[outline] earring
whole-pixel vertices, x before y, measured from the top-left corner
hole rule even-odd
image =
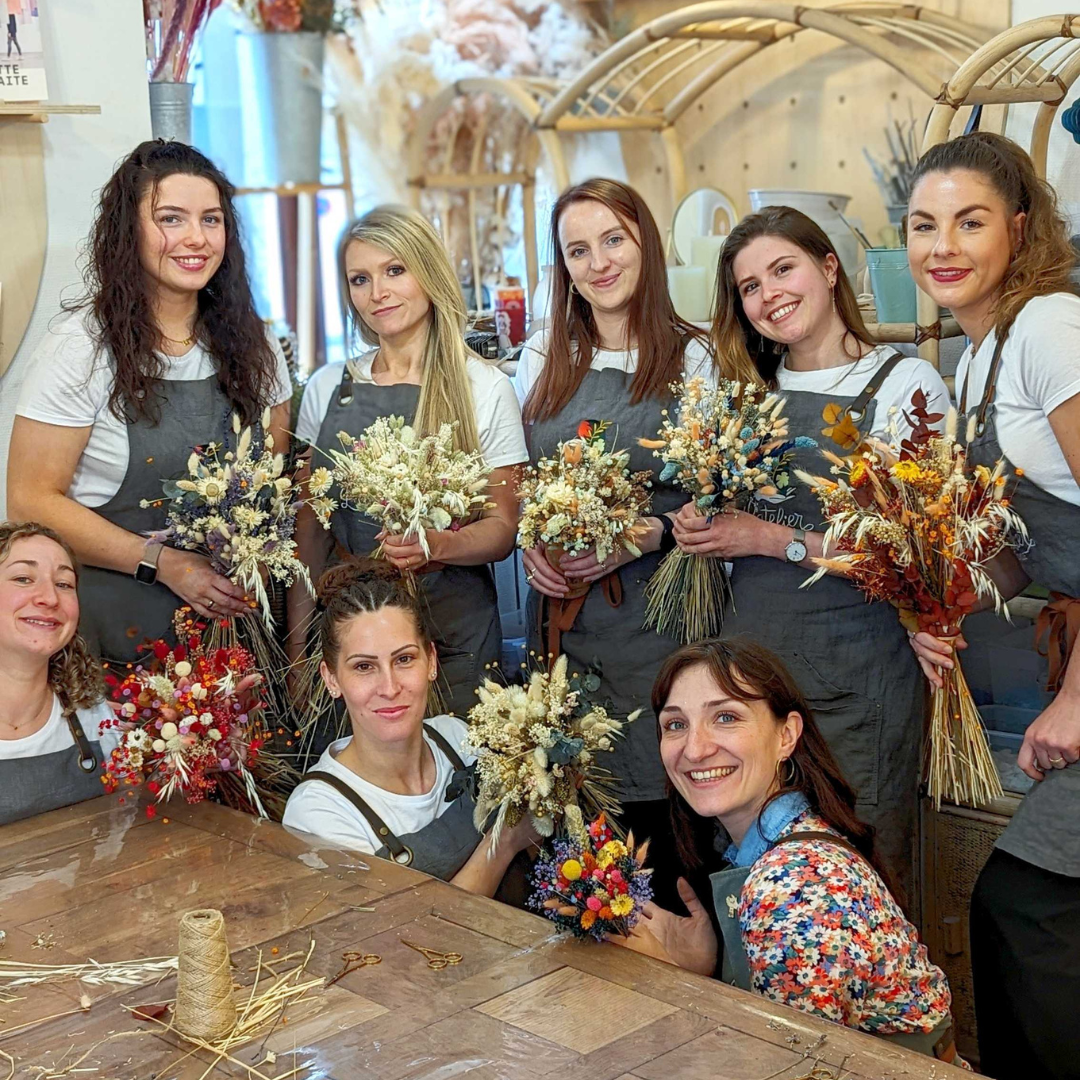
[[[789,757],[780,759],[776,762],[776,775],[778,783],[783,787],[791,787],[794,783],[796,778],[797,772],[795,763]],[[785,775],[781,778],[781,767],[786,765]]]
[[[835,288],[836,290],[836,286],[834,283],[831,287],[832,309],[833,313],[835,314],[837,310],[836,297]]]
[[[572,280],[569,286],[566,310],[566,322],[569,323],[572,315],[573,309],[574,297],[577,292],[577,290]]]

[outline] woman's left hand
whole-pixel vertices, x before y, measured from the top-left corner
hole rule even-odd
[[[433,552],[430,556],[425,553],[417,537],[408,537],[380,533],[378,537],[383,546],[383,553],[389,562],[400,571],[408,570],[417,572],[430,561],[437,561],[433,550],[439,534],[436,530],[427,530],[425,535],[429,548]]]
[[[1037,719],[1028,726],[1018,757],[1018,765],[1032,780],[1041,781],[1047,772],[1072,766],[1080,759],[1080,699],[1064,687]]]
[[[620,544],[602,561],[598,560],[594,549],[576,556],[562,555],[558,569],[567,580],[591,583],[605,576],[621,566],[633,561],[636,557]]]
[[[688,503],[679,510],[674,523],[674,537],[680,549],[688,554],[729,559],[764,554],[763,534],[773,525],[752,514],[734,509],[721,512],[709,519],[699,513],[693,503]]]

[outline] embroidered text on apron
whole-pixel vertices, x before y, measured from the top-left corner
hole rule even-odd
[[[735,558],[731,581],[735,609],[725,613],[723,637],[746,634],[780,655],[806,697],[817,723],[849,782],[857,789],[860,815],[877,829],[878,850],[910,898],[914,894],[918,796],[924,690],[921,673],[895,609],[887,603],[868,603],[860,590],[840,577],[828,575],[806,589],[799,588],[812,571],[766,556]],[[877,403],[873,396],[901,357],[895,353],[879,367],[858,397],[803,391],[784,392],[790,435],[815,437],[820,448],[796,450],[794,466],[816,475],[824,468],[821,448],[836,450],[822,434],[824,408],[831,403],[847,409],[863,436],[871,430]],[[778,505],[751,502],[749,510],[766,519],[820,533],[825,528],[818,499],[806,485],[796,484],[792,498]]]
[[[571,670],[583,673],[588,666],[598,666],[602,685],[594,696],[598,702],[610,701],[618,719],[641,707],[644,711],[615,742],[615,749],[599,763],[619,780],[622,801],[633,802],[664,799],[666,776],[660,760],[655,718],[650,705],[652,684],[663,660],[680,645],[676,639],[644,628],[646,605],[644,590],[663,557],[660,552],[647,553],[614,572],[621,584],[622,602],[614,608],[597,582],[589,591],[572,627],[561,634],[561,651],[568,656]],[[676,407],[671,395],[630,404],[632,374],[613,369],[590,370],[566,407],[557,416],[532,423],[526,430],[531,462],[556,454],[558,443],[576,437],[578,425],[584,419],[611,421],[605,442],[609,450],[629,451],[629,470],[653,472],[651,517],[678,510],[689,498],[682,490],[657,480],[657,460],[651,450],[638,446],[637,438],[653,438],[663,422],[662,410]],[[546,626],[540,631],[549,606],[542,595],[530,588],[528,600],[529,647],[542,656],[546,651]]]
[[[1080,811],[1080,764],[1047,773],[1044,779],[1030,789],[996,846],[1014,856],[1048,871],[1070,877],[1080,877],[1080,833],[1075,822]],[[1024,522],[1032,542],[1030,548],[1016,551],[1031,581],[1069,597],[1080,597],[1080,553],[1077,538],[1080,534],[1080,508],[1047,492],[1023,475],[1012,481],[1012,505]],[[970,461],[992,467],[1003,455],[996,431],[996,382],[1006,337],[997,342],[981,402],[976,409],[976,428],[969,449]],[[966,384],[961,397],[961,413],[966,408]],[[1015,468],[1005,459],[1009,472]]]
[[[88,739],[77,716],[72,714],[65,717],[73,739],[73,746],[34,757],[0,759],[0,825],[78,803],[103,794],[101,771],[104,761],[99,742]]]
[[[140,500],[161,498],[163,480],[186,475],[187,462],[194,446],[224,441],[231,408],[216,375],[200,380],[185,381],[163,380],[160,418],[156,424],[144,418],[127,424],[129,450],[127,469],[120,488],[108,502],[92,509],[112,523],[136,535],[164,528],[168,506],[140,508]],[[150,585],[137,582],[131,574],[84,565],[79,579],[80,630],[92,651],[106,660],[124,663],[137,659],[142,642],[170,636],[173,614],[184,602],[160,581]]]
[[[747,991],[752,991],[752,978],[738,914],[742,889],[753,868],[753,864],[731,868],[710,875],[714,906],[722,937],[721,981]],[[951,1015],[937,1025],[931,1032],[885,1034],[874,1032],[867,1033],[909,1049],[950,1063],[956,1055]],[[843,837],[824,832],[800,831],[782,839],[773,845],[800,843],[810,839],[827,841],[859,855],[857,848]]]
[[[440,686],[446,710],[463,718],[476,702],[475,691],[482,681],[485,665],[497,662],[501,654],[502,636],[494,578],[490,564],[475,566],[446,565],[416,577],[426,603],[439,661]],[[419,401],[420,386],[409,384],[379,385],[372,383],[356,384],[347,366],[338,390],[332,397],[315,444],[320,450],[341,449],[337,434],[342,430],[355,437],[382,416],[401,415],[411,424]],[[331,531],[336,541],[353,555],[369,555],[379,546],[375,538],[380,529],[371,520],[356,512],[340,509],[331,516]]]

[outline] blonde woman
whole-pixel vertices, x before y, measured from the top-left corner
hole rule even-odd
[[[79,634],[78,564],[70,547],[53,530],[36,523],[0,522],[0,825],[93,798],[102,793],[101,767],[119,740],[114,730],[100,734],[101,723],[113,716],[103,699],[101,670]]]
[[[338,252],[344,302],[361,337],[372,348],[347,361],[322,367],[308,382],[298,418],[297,435],[320,451],[339,446],[337,432],[359,433],[381,416],[402,415],[424,434],[436,431],[442,423],[456,421],[455,440],[460,449],[481,451],[491,469],[491,510],[459,530],[427,531],[428,558],[416,539],[380,535],[377,525],[359,513],[338,509],[331,521],[332,551],[312,518],[306,516],[297,532],[302,554],[316,574],[343,554],[368,555],[381,541],[392,565],[418,574],[435,638],[441,677],[440,688],[447,711],[463,716],[471,705],[485,665],[499,659],[501,630],[491,563],[507,556],[513,548],[517,514],[515,469],[528,458],[516,395],[508,377],[465,347],[466,305],[448,256],[435,230],[418,212],[402,207],[381,205],[347,228]],[[307,612],[299,596],[293,606],[293,651]]]

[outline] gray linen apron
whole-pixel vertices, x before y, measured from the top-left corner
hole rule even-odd
[[[103,795],[101,772],[104,761],[99,742],[88,739],[76,715],[71,714],[65,717],[73,739],[72,747],[33,757],[0,760],[0,825],[6,824]]]
[[[612,703],[615,717],[622,718],[639,708],[644,710],[615,743],[615,749],[599,763],[618,779],[623,803],[664,799],[666,776],[660,759],[656,719],[650,704],[652,685],[662,662],[679,644],[675,638],[644,628],[646,608],[644,589],[664,556],[653,551],[613,571],[621,583],[622,602],[613,608],[598,581],[589,591],[572,627],[561,634],[561,651],[568,656],[572,672],[596,666],[602,683],[594,699]],[[629,451],[629,470],[653,472],[651,517],[675,511],[687,501],[687,495],[672,485],[658,483],[655,468],[658,462],[651,450],[638,446],[637,438],[653,438],[663,422],[662,410],[676,407],[671,395],[630,404],[632,374],[613,369],[589,370],[568,405],[555,417],[534,422],[527,430],[531,462],[556,454],[558,443],[575,437],[582,419],[611,421],[606,441],[608,449]],[[550,611],[545,597],[530,588],[528,600],[529,646],[542,656],[546,651],[546,624]]]
[[[460,871],[484,837],[474,824],[475,801],[467,777],[469,772],[457,752],[438,730],[425,723],[424,732],[455,768],[455,774],[445,798],[453,803],[449,809],[418,831],[397,837],[381,818],[355,790],[335,775],[316,769],[308,771],[300,782],[321,782],[330,786],[350,802],[364,817],[383,841],[383,846],[375,853],[377,857],[409,865],[433,877],[449,881]],[[494,898],[524,908],[527,889],[528,870],[532,862],[521,852],[511,865]]]
[[[161,414],[157,424],[143,417],[127,424],[129,450],[127,470],[119,489],[109,501],[93,510],[105,519],[129,532],[140,534],[165,528],[168,504],[141,509],[140,500],[161,498],[163,479],[185,476],[192,447],[226,439],[231,408],[215,374],[201,380],[183,381],[161,380]],[[80,630],[92,652],[108,661],[126,663],[139,658],[139,646],[149,640],[172,637],[172,615],[185,602],[160,581],[150,585],[137,582],[131,574],[85,565],[79,577]]]
[[[742,889],[753,868],[753,864],[746,866],[738,866],[709,875],[715,912],[722,936],[721,981],[747,991],[752,991],[752,979],[738,915],[738,910]],[[867,1033],[901,1047],[934,1057],[946,1057],[951,1049],[955,1053],[952,1020],[950,1016],[937,1025],[931,1032],[884,1034],[873,1032]],[[854,846],[841,837],[827,833],[802,831],[780,840],[778,845],[802,842],[809,838],[828,841],[858,854]],[[789,919],[787,925],[794,925],[794,920]]]
[[[1080,878],[1080,763],[1059,770],[1055,768],[1029,790],[996,846],[1017,858],[1063,876]],[[1080,597],[1080,508],[1038,487],[1024,475],[1015,479],[1011,504],[1027,527],[1032,544],[1016,551],[1031,581],[1071,597]],[[975,412],[977,420],[975,434],[968,450],[972,463],[992,466],[1004,456],[996,432],[994,396],[1005,338],[997,343],[982,399]],[[961,413],[966,409],[966,385],[961,400]]]
[[[725,614],[723,637],[745,634],[778,653],[802,690],[823,735],[849,781],[857,790],[859,815],[877,830],[877,850],[910,899],[915,896],[919,776],[925,691],[920,670],[894,606],[886,603],[868,603],[861,591],[842,578],[829,575],[804,590],[799,588],[812,571],[765,556],[736,558],[731,578],[734,610]],[[796,450],[794,466],[817,475],[826,466],[819,449],[841,450],[822,435],[822,410],[831,403],[848,408],[862,435],[871,430],[876,404],[873,395],[899,357],[885,359],[858,397],[798,391],[785,393],[790,434],[815,437],[820,448]],[[797,484],[793,497],[777,506],[752,501],[748,510],[761,517],[812,532],[825,530],[818,498],[805,485]]]
[[[475,691],[482,681],[485,667],[500,660],[502,637],[494,577],[490,564],[474,566],[448,565],[416,576],[426,604],[439,662],[439,685],[446,711],[463,718],[476,702]],[[411,424],[419,401],[420,386],[410,384],[380,385],[368,383],[355,384],[347,366],[340,385],[331,400],[315,443],[320,450],[341,449],[337,434],[342,430],[355,437],[382,416],[401,415]],[[370,555],[377,547],[378,525],[360,513],[339,508],[331,518],[331,531],[338,544],[353,555]]]

